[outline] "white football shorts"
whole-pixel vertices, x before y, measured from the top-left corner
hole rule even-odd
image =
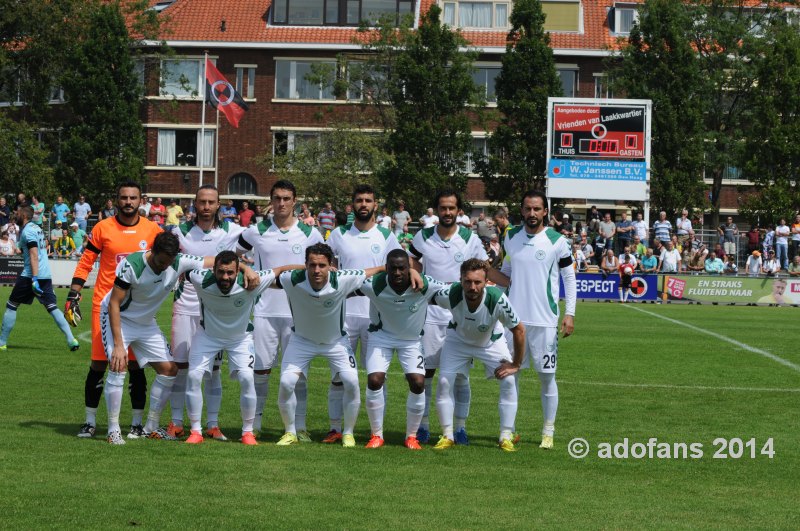
[[[239,371],[253,372],[255,362],[255,351],[252,335],[248,333],[241,337],[230,339],[210,337],[204,329],[200,328],[192,340],[191,352],[189,356],[189,366],[190,370],[200,369],[204,372],[211,372],[218,353],[223,350],[227,350],[230,379],[235,379]]]
[[[131,348],[140,367],[143,368],[152,362],[174,362],[169,344],[154,319],[149,323],[144,325],[121,318],[121,329],[124,349]],[[101,335],[104,348],[110,362],[113,353],[114,343],[108,312],[100,312]]]
[[[254,370],[266,370],[271,369],[275,366],[279,352],[286,352],[289,341],[293,334],[292,329],[293,321],[291,317],[266,317],[254,316],[253,321],[254,329],[253,336],[255,347],[255,358]]]
[[[355,356],[350,346],[349,340],[345,337],[334,343],[328,344],[317,344],[298,335],[294,335],[284,353],[281,366],[281,372],[300,372],[307,377],[311,361],[316,357],[323,357],[328,360],[332,378],[341,372],[352,372],[357,374],[357,370]]]
[[[394,353],[396,352],[404,374],[425,374],[426,364],[420,340],[406,340],[394,339],[382,330],[370,335],[369,349],[366,359],[366,368],[368,374],[379,372],[387,373]]]
[[[500,339],[485,347],[469,346],[458,339],[452,334],[446,338],[442,351],[440,365],[440,373],[460,373],[468,376],[473,359],[477,359],[482,362],[485,368],[486,378],[494,378],[494,371],[504,361],[512,361],[506,342]]]

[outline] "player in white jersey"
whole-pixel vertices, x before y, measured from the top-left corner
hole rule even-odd
[[[428,276],[423,277],[422,288],[415,291],[411,285],[411,272],[409,258],[406,252],[401,249],[394,249],[388,255],[386,261],[386,272],[379,273],[363,284],[359,291],[369,297],[371,322],[366,365],[368,376],[368,388],[366,392],[366,406],[371,428],[372,436],[366,448],[378,448],[384,445],[383,432],[383,422],[386,400],[382,389],[391,360],[395,351],[409,385],[405,447],[414,450],[421,449],[416,436],[424,412],[425,402],[424,386],[425,362],[420,339],[424,325],[429,301],[444,285]]]
[[[284,447],[298,442],[295,411],[297,401],[294,392],[297,382],[302,378],[306,378],[311,362],[317,356],[328,358],[332,379],[338,375],[343,384],[345,400],[342,435],[342,446],[347,447],[355,446],[353,431],[360,405],[360,395],[355,355],[351,348],[344,329],[345,301],[348,295],[360,288],[366,279],[383,269],[383,267],[364,270],[344,270],[332,271],[333,253],[328,245],[316,244],[306,249],[306,270],[286,271],[279,276],[279,282],[290,302],[294,324],[294,333],[283,355],[278,402],[285,429],[285,433],[277,444]]]
[[[451,283],[459,280],[459,270],[461,263],[470,258],[489,259],[479,238],[468,229],[456,224],[457,212],[462,209],[461,199],[457,192],[448,189],[439,193],[434,201],[439,219],[439,225],[427,229],[423,229],[416,233],[409,249],[411,256],[417,260],[416,269],[442,282]],[[430,402],[434,396],[432,391],[435,372],[439,365],[440,355],[451,313],[443,308],[431,307],[428,312],[422,342],[425,357],[426,375],[425,379],[426,401],[425,411],[417,437],[420,443],[427,443],[430,437],[429,416]],[[458,374],[455,386],[456,441],[460,444],[468,444],[465,423],[469,412],[470,394],[468,374]]]
[[[502,271],[508,277],[497,284],[507,285],[510,276],[509,299],[517,310],[526,330],[526,363],[532,361],[541,383],[541,398],[543,413],[543,427],[541,447],[547,449],[552,448],[555,421],[558,404],[558,391],[556,381],[559,309],[559,274],[564,283],[566,304],[565,313],[561,326],[563,337],[573,334],[576,303],[576,282],[570,247],[565,238],[545,224],[548,217],[547,198],[543,192],[532,190],[524,195],[521,204],[523,224],[509,231],[504,243],[505,255]]]
[[[525,332],[511,304],[499,288],[486,286],[490,269],[489,262],[473,258],[463,262],[460,268],[461,280],[438,292],[433,299],[437,305],[451,310],[451,318],[440,360],[440,373],[437,391],[437,410],[443,434],[434,449],[443,450],[455,446],[453,423],[454,403],[454,385],[456,374],[469,372],[472,360],[476,358],[484,363],[487,378],[496,377],[499,381],[499,408],[500,426],[499,447],[505,451],[516,451],[512,439],[517,406],[516,374],[524,357],[525,347]],[[502,333],[497,328],[498,323],[509,329],[513,337],[514,356],[512,360]]]
[[[170,435],[177,437],[183,437],[185,433],[183,426],[183,412],[186,392],[191,342],[199,327],[201,308],[197,293],[190,282],[181,281],[175,291],[171,332],[172,336],[172,353],[178,369],[170,400],[172,415],[167,430]],[[235,223],[219,222],[217,215],[220,206],[218,189],[212,185],[202,185],[196,193],[195,199],[196,219],[172,228],[172,232],[179,238],[181,253],[202,256],[213,256],[224,250],[235,250],[238,239],[244,229]],[[208,379],[205,385],[207,412],[206,435],[218,440],[227,440],[217,425],[222,396],[222,383],[219,369],[222,361],[221,350],[215,359],[213,370],[205,374]]]
[[[196,256],[179,254],[179,245],[177,237],[170,233],[162,233],[155,237],[152,250],[133,253],[125,257],[118,265],[113,289],[102,299],[100,313],[101,337],[110,365],[106,388],[106,402],[108,413],[108,442],[117,445],[126,444],[120,433],[119,414],[128,359],[128,347],[132,348],[138,365],[143,368],[148,364],[156,371],[157,376],[151,388],[149,410],[144,430],[146,437],[174,440],[165,430],[158,428],[161,412],[169,397],[178,369],[172,358],[169,347],[155,320],[155,315],[176,284],[181,274],[213,265],[213,258],[204,259]]]
[[[374,189],[368,185],[357,185],[352,193],[352,205],[355,218],[352,224],[341,225],[332,231],[327,241],[337,259],[337,267],[344,269],[362,269],[384,265],[387,253],[395,249],[401,249],[396,237],[390,230],[377,225],[374,217],[377,208]],[[356,296],[348,299],[346,305],[346,327],[353,351],[357,353],[357,344],[361,341],[360,365],[365,368],[365,360],[368,349],[368,330],[370,323],[370,302],[366,296]],[[334,443],[341,439],[343,404],[343,387],[341,382],[331,382],[328,397],[331,428],[323,443]]]
[[[255,262],[254,267],[258,270],[272,269],[302,261],[307,247],[324,241],[320,232],[295,218],[296,190],[291,181],[279,180],[273,186],[270,192],[272,206],[274,214],[271,220],[265,219],[259,224],[249,227],[240,235],[237,252],[253,251]],[[276,362],[279,350],[285,351],[292,332],[292,315],[285,292],[272,290],[264,293],[256,304],[254,311],[254,338],[256,354],[255,369],[255,383],[257,402],[254,432],[261,432],[262,415],[269,388],[269,376]],[[296,387],[297,400],[296,423],[300,442],[311,442],[305,424],[307,397],[306,380],[302,379]]]
[[[201,387],[204,376],[212,371],[217,352],[227,350],[230,377],[240,382],[240,408],[243,422],[241,442],[247,445],[258,445],[253,432],[256,404],[253,369],[255,360],[255,354],[250,317],[256,298],[274,283],[275,276],[285,270],[299,267],[294,265],[274,270],[258,271],[259,282],[254,289],[248,290],[244,287],[244,276],[239,273],[239,259],[233,251],[225,250],[216,256],[213,270],[191,271],[186,278],[193,286],[201,302],[201,316],[200,325],[193,339],[189,359],[190,368],[187,393],[187,407],[191,424],[191,432],[186,442],[190,444],[202,443],[201,418],[203,398]]]

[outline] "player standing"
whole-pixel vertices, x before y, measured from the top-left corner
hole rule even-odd
[[[394,249],[387,254],[386,271],[377,274],[365,282],[359,291],[367,296],[371,302],[370,313],[371,322],[366,365],[368,376],[368,388],[366,392],[366,404],[372,436],[366,447],[377,448],[384,445],[383,428],[385,405],[385,396],[382,389],[391,360],[395,351],[409,385],[407,401],[407,420],[405,446],[413,450],[421,450],[416,436],[423,416],[426,401],[424,392],[425,362],[420,339],[424,325],[429,301],[443,285],[430,277],[423,277],[421,290],[413,290],[411,284],[411,269],[408,255],[403,249]]]
[[[199,327],[201,318],[201,306],[194,284],[182,281],[175,293],[171,331],[172,337],[172,351],[178,370],[170,401],[172,419],[167,429],[171,436],[182,437],[185,432],[183,428],[183,413],[186,391],[191,342]],[[235,250],[238,239],[244,229],[235,223],[224,221],[220,223],[217,216],[220,205],[218,189],[212,185],[202,185],[196,193],[195,199],[196,219],[173,228],[171,232],[179,238],[181,253],[199,256],[214,256],[224,250]],[[218,440],[227,440],[218,425],[218,418],[222,397],[222,385],[220,369],[222,352],[214,360],[213,369],[206,374],[207,412],[206,435]]]
[[[479,238],[467,228],[456,224],[457,214],[462,208],[462,202],[458,193],[452,190],[440,191],[434,201],[440,224],[427,229],[423,229],[416,233],[409,249],[410,254],[422,263],[421,272],[443,282],[450,283],[459,281],[459,264],[470,258],[489,259]],[[428,311],[422,339],[426,371],[425,382],[426,402],[424,415],[417,436],[420,443],[427,443],[430,437],[429,418],[430,403],[433,399],[432,387],[435,371],[439,367],[441,350],[451,315],[448,309],[432,306]],[[456,442],[460,444],[469,444],[465,424],[469,412],[470,396],[469,375],[460,373],[456,376],[455,391]]]
[[[541,448],[550,449],[553,445],[554,425],[558,404],[558,391],[556,380],[559,308],[559,274],[563,281],[565,289],[566,309],[560,328],[565,338],[573,333],[576,302],[576,282],[570,247],[565,238],[553,229],[547,227],[548,212],[546,195],[542,191],[531,190],[524,195],[521,202],[523,224],[509,231],[505,243],[505,255],[502,272],[510,278],[509,299],[516,309],[525,328],[527,348],[526,364],[532,359],[541,384],[541,398],[543,414],[543,427]],[[498,284],[506,285],[508,278]]]
[[[78,433],[78,437],[94,437],[97,410],[103,390],[103,378],[109,362],[103,347],[100,326],[100,308],[102,299],[112,288],[116,275],[116,267],[128,254],[151,248],[154,238],[163,231],[154,223],[140,216],[141,188],[136,182],[126,182],[117,187],[117,213],[114,217],[106,218],[97,223],[87,237],[82,256],[75,270],[65,308],[65,317],[72,326],[76,326],[81,319],[79,304],[81,291],[95,262],[99,258],[99,266],[92,299],[92,319],[91,324],[92,344],[91,363],[85,382],[85,398],[86,418]],[[147,382],[144,371],[139,368],[131,354],[128,370],[130,377],[129,387],[133,414],[129,439],[143,436],[142,418],[146,401]]]
[[[8,300],[2,322],[2,331],[0,335],[0,350],[7,350],[7,342],[10,334],[16,322],[17,314],[17,309],[20,304],[31,304],[35,298],[44,306],[66,338],[68,347],[73,351],[78,350],[80,346],[79,342],[74,338],[69,326],[57,304],[57,299],[52,287],[52,283],[47,252],[47,242],[41,227],[32,221],[33,215],[33,208],[29,206],[18,207],[15,215],[17,223],[22,227],[19,238],[19,246],[23,253],[24,267],[17,279]]]
[[[400,247],[396,237],[391,231],[377,224],[374,217],[377,209],[374,190],[370,185],[363,184],[355,187],[352,196],[352,208],[355,216],[352,224],[341,225],[332,231],[327,241],[337,258],[337,267],[344,269],[363,269],[385,265],[387,253]],[[368,330],[370,323],[370,300],[364,296],[356,296],[348,299],[346,303],[346,328],[353,352],[357,352],[357,344],[361,340],[360,365],[365,368],[365,360],[368,349]],[[342,439],[343,387],[342,382],[332,382],[329,390],[328,399],[329,415],[331,424],[329,433],[322,442],[333,443]]]
[[[462,263],[460,268],[461,280],[438,292],[434,298],[436,304],[451,311],[451,321],[441,353],[440,373],[437,391],[437,410],[443,434],[434,449],[441,450],[455,446],[453,424],[454,400],[453,384],[457,374],[468,374],[473,357],[482,360],[488,377],[498,378],[500,387],[499,400],[500,434],[498,444],[503,451],[512,452],[516,450],[512,440],[518,402],[516,374],[523,360],[525,351],[525,332],[511,304],[499,288],[486,286],[490,269],[488,262],[476,259],[469,259]],[[498,322],[509,329],[513,337],[513,362],[502,333],[496,331]]]
[[[324,241],[320,232],[295,218],[296,187],[288,180],[279,180],[273,186],[270,192],[273,220],[266,219],[254,226],[247,228],[240,236],[237,247],[237,252],[253,250],[256,270],[264,270],[297,263],[303,259],[307,247]],[[254,312],[254,337],[256,356],[254,376],[257,400],[254,433],[260,432],[264,407],[269,387],[269,376],[277,358],[279,349],[285,351],[292,332],[292,315],[285,292],[272,290],[264,293],[256,304]],[[311,442],[305,426],[307,395],[306,382],[304,378],[297,386],[297,416],[296,423],[300,442]]]

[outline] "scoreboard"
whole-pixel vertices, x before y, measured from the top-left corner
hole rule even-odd
[[[645,137],[646,133],[645,108],[641,106],[624,105],[582,104],[555,104],[553,108],[553,133],[551,137],[552,144],[550,153],[552,157],[604,158],[634,160],[645,160]]]

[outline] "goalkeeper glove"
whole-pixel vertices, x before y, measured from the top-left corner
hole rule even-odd
[[[34,293],[37,297],[41,297],[43,295],[43,291],[40,286],[38,282],[38,278],[34,275],[32,278],[32,288]]]
[[[82,319],[79,303],[82,297],[79,291],[70,289],[65,306],[64,315],[68,323],[73,327],[77,327]]]

